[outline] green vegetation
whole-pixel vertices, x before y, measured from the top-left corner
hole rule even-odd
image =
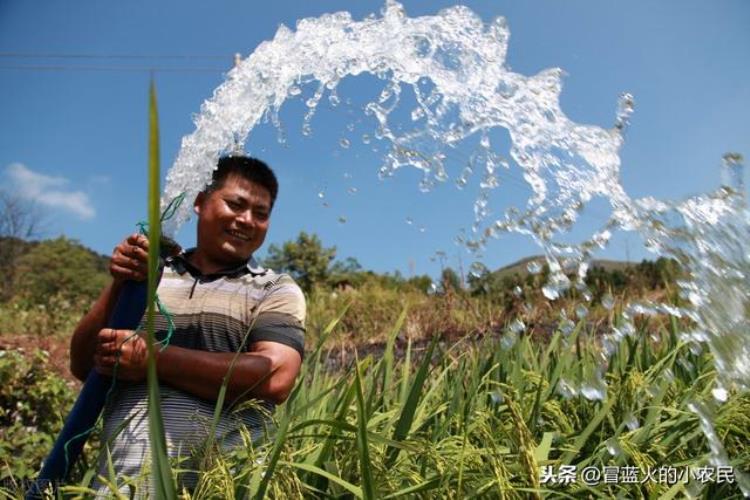
[[[271,498],[352,495],[359,498],[383,498],[407,494],[421,498],[466,496],[520,498],[543,496],[632,497],[683,496],[689,491],[703,498],[726,498],[740,495],[736,484],[662,483],[584,485],[580,480],[570,485],[543,483],[540,472],[545,465],[556,471],[563,465],[582,467],[634,466],[643,478],[649,467],[671,466],[694,473],[708,461],[709,445],[689,404],[701,401],[712,406],[711,387],[716,376],[709,352],[698,352],[678,340],[674,330],[661,328],[656,336],[642,333],[623,339],[604,365],[607,387],[600,401],[569,394],[564,387],[584,383],[599,365],[599,343],[583,321],[571,332],[556,331],[546,344],[524,335],[511,345],[501,339],[485,339],[473,347],[468,338],[452,343],[434,341],[422,347],[409,341],[402,356],[397,356],[395,341],[409,315],[404,313],[392,326],[385,351],[353,362],[343,371],[325,370],[332,359],[320,348],[341,321],[335,318],[319,336],[318,348],[306,357],[300,381],[291,398],[277,410],[275,435],[227,454],[210,453],[203,458],[200,483],[192,498],[235,498],[262,487]],[[750,396],[731,393],[726,403],[717,407],[713,423],[734,466],[741,470],[750,468]],[[13,460],[5,469],[17,479],[28,476],[29,457],[24,470]],[[0,375],[4,380],[21,369],[8,364],[6,354]],[[81,472],[72,491],[83,491],[92,475]],[[36,407],[25,414],[49,415]],[[27,401],[17,391],[15,401]],[[110,478],[122,485],[126,478]],[[10,399],[2,407],[13,407]]]
[[[37,350],[27,357],[16,351],[0,351],[0,468],[0,480],[7,485],[31,479],[39,472],[39,465],[50,449],[74,400],[74,392],[59,375],[49,368],[49,353]]]
[[[264,264],[278,272],[289,273],[304,291],[309,291],[317,284],[327,283],[332,274],[330,263],[335,257],[336,251],[335,247],[324,248],[318,236],[314,234],[309,235],[303,231],[299,235],[296,241],[287,241],[280,247],[273,244],[268,247],[268,257],[264,260]]]
[[[698,468],[708,463],[709,446],[690,403],[710,402],[715,373],[710,354],[680,342],[676,333],[686,326],[664,317],[635,316],[636,333],[621,340],[619,347],[605,362],[600,351],[601,335],[617,327],[623,302],[633,299],[677,301],[674,290],[679,271],[672,261],[643,262],[632,266],[596,266],[590,271],[586,291],[574,287],[555,302],[544,300],[539,289],[547,273],[500,272],[471,277],[465,288],[455,272],[444,273],[443,282],[433,289],[429,278],[382,275],[362,270],[353,260],[341,262],[313,236],[306,237],[318,253],[332,256],[308,290],[308,345],[316,349],[307,355],[295,394],[277,410],[275,432],[259,443],[247,438],[247,447],[221,455],[210,445],[199,460],[201,480],[193,498],[240,497],[246,492],[265,491],[268,497],[330,496],[383,497],[402,495],[427,498],[446,496],[524,498],[538,496],[645,497],[696,494],[704,498],[738,496],[736,484],[662,483],[584,485],[581,481],[565,486],[543,481],[543,466],[557,472],[562,465],[636,467],[642,475],[651,467]],[[74,392],[50,369],[48,357],[0,351],[2,476],[8,495],[18,496],[12,485],[33,476],[72,403]],[[732,393],[726,403],[715,408],[714,423],[729,456],[739,470],[750,468],[750,397]],[[35,243],[23,256],[30,262],[62,252],[78,255],[71,265],[87,263],[89,275],[103,274],[107,260],[90,259],[91,254],[69,239]],[[94,439],[75,471],[69,494],[85,492],[92,483],[98,448]],[[30,296],[19,291],[3,307],[32,318],[45,316],[20,298]],[[603,399],[588,400],[571,389],[593,383]],[[66,343],[69,330],[37,330],[26,324],[25,331],[48,333]],[[66,288],[91,301],[86,288],[74,281]],[[524,322],[524,335],[516,336],[508,326],[518,320]],[[144,478],[109,478],[111,484],[137,483]],[[576,323],[577,307],[587,302],[588,313]],[[614,307],[601,305],[605,293],[614,295]],[[170,467],[162,465],[164,484],[171,484]],[[596,386],[599,366],[607,386]],[[52,271],[60,260],[50,259],[47,264]],[[178,474],[181,466],[173,462],[171,470]],[[491,286],[477,285],[483,277]]]
[[[68,335],[83,313],[92,303],[109,279],[107,271],[108,259],[90,250],[74,240],[61,237],[55,239],[31,242],[10,238],[0,238],[0,254],[10,259],[2,268],[9,276],[0,298],[0,334]]]

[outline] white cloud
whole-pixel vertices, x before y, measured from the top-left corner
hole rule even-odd
[[[68,211],[83,219],[92,219],[96,213],[87,194],[82,191],[74,191],[65,187],[70,183],[67,178],[55,176],[50,176],[33,171],[21,163],[13,163],[6,168],[6,172],[13,182],[15,190],[19,195],[49,207]]]

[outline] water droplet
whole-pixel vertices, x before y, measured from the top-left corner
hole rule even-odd
[[[601,341],[601,345],[602,351],[605,357],[608,357],[615,353],[617,349],[617,342],[614,336],[609,334],[607,335],[603,335]]]
[[[703,349],[701,345],[697,343],[691,343],[689,347],[690,353],[698,357],[703,351]]]
[[[347,193],[352,195],[357,193],[358,192],[358,188],[356,187],[350,187],[347,191]]]
[[[611,456],[616,457],[622,455],[622,449],[618,441],[615,437],[613,437],[608,439],[605,443],[608,452]]]
[[[426,231],[426,227],[424,226],[420,226],[419,228],[419,232],[421,233],[425,233]]]
[[[469,273],[471,277],[476,278],[480,278],[485,275],[489,273],[489,270],[482,262],[476,261],[470,265],[469,269]]]
[[[511,323],[508,328],[512,333],[518,334],[522,333],[525,329],[526,327],[524,323],[519,319],[514,319]]]
[[[346,217],[342,216],[339,216],[338,218],[338,222],[341,224],[345,224],[347,221]]]
[[[585,305],[581,304],[580,304],[578,305],[577,305],[575,310],[576,316],[578,319],[582,319],[586,317],[588,314],[588,309]]]
[[[433,178],[426,176],[424,177],[423,177],[419,184],[419,190],[424,193],[427,193],[431,191],[434,187],[435,183],[433,179]]]
[[[527,265],[527,269],[529,273],[533,274],[537,274],[541,272],[543,268],[543,267],[540,261],[536,260],[531,260]]]
[[[289,88],[288,93],[291,96],[296,96],[300,95],[302,91],[298,86],[294,85]]]
[[[556,391],[565,399],[569,399],[577,395],[578,393],[577,389],[563,378],[561,378],[558,383]]]
[[[745,193],[744,182],[744,160],[742,155],[738,153],[726,153],[723,157],[721,173],[721,180],[723,185],[731,189],[737,193],[743,194]]]
[[[343,175],[344,179],[351,179],[352,177],[352,175],[350,173],[346,172],[345,171]]]
[[[504,403],[505,399],[502,393],[498,391],[494,391],[490,393],[490,398],[493,404],[498,405]]]
[[[571,320],[566,318],[561,321],[559,328],[562,334],[566,336],[570,335],[575,329],[575,323]]]
[[[631,322],[627,321],[621,325],[619,330],[626,336],[632,337],[634,336],[636,331],[634,326]]]
[[[340,101],[339,97],[335,94],[334,95],[333,93],[329,95],[328,99],[331,106],[336,107],[340,102]]]
[[[350,147],[350,142],[348,139],[344,138],[343,138],[341,139],[340,139],[339,143],[342,148],[346,149]]]
[[[604,400],[606,395],[606,389],[603,385],[597,384],[596,385],[590,384],[585,384],[580,387],[580,392],[586,399],[591,400]]]
[[[640,424],[637,418],[634,414],[630,413],[625,416],[624,421],[625,424],[630,431],[634,431],[640,428]]]
[[[406,217],[405,221],[407,225],[412,225],[413,223],[413,219],[410,217]]]
[[[513,289],[513,294],[517,297],[521,297],[523,294],[523,289],[519,286],[515,286]]]
[[[722,403],[726,402],[728,398],[728,392],[722,385],[718,385],[712,389],[711,393],[715,400]]]
[[[500,348],[506,351],[511,349],[517,340],[517,334],[509,331],[502,335],[500,339]]]
[[[610,293],[606,293],[602,296],[601,301],[601,303],[603,307],[607,310],[612,310],[614,306],[615,302],[614,298]]]
[[[328,202],[323,202],[322,206],[325,208],[329,208],[330,206]]]
[[[556,300],[559,296],[559,291],[558,287],[550,284],[547,284],[541,288],[544,296],[549,300]]]
[[[629,121],[634,109],[634,100],[632,94],[628,93],[622,93],[619,98],[615,124],[615,129],[622,131],[629,125]]]

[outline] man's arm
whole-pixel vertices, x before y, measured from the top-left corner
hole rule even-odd
[[[228,381],[226,399],[230,403],[237,399],[252,396],[279,404],[283,403],[290,394],[301,366],[301,359],[299,353],[291,347],[277,342],[260,341],[252,344],[249,352],[240,354],[237,358]],[[216,400],[225,376],[229,370],[236,353],[207,352],[176,347],[168,347],[158,355],[157,372],[160,380],[174,387],[208,400]]]
[[[73,375],[81,381],[85,380],[94,363],[93,357],[95,352],[98,332],[104,327],[116,303],[121,286],[118,282],[112,281],[101,293],[99,297],[87,314],[83,317],[77,326],[71,339],[70,350],[70,369]]]
[[[285,401],[292,389],[301,366],[301,355],[292,347],[272,341],[258,341],[250,345],[250,351],[237,356],[227,386],[226,400],[229,404],[237,399],[253,396],[279,404]],[[234,358],[235,353],[201,351],[174,346],[169,346],[162,350],[157,349],[157,374],[160,381],[206,400],[216,401],[221,386]],[[147,349],[145,339],[129,330],[103,329],[100,334],[95,357],[95,367],[101,374],[112,375],[119,351],[119,362],[116,375],[118,379],[140,381],[146,379],[147,367]]]
[[[114,250],[110,262],[110,273],[113,278],[112,282],[106,286],[90,310],[81,320],[75,330],[71,339],[70,350],[70,368],[73,375],[81,381],[85,380],[94,364],[93,359],[97,343],[97,336],[102,328],[104,328],[116,304],[123,283],[127,280],[141,281],[145,279],[147,270],[148,240],[144,235],[133,234],[117,246]]]

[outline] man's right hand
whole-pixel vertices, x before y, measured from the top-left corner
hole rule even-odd
[[[148,271],[147,265],[148,261],[148,240],[146,236],[137,233],[129,236],[117,246],[113,251],[109,267],[110,273],[113,277],[115,282],[119,284],[127,280],[142,281],[146,279]]]

